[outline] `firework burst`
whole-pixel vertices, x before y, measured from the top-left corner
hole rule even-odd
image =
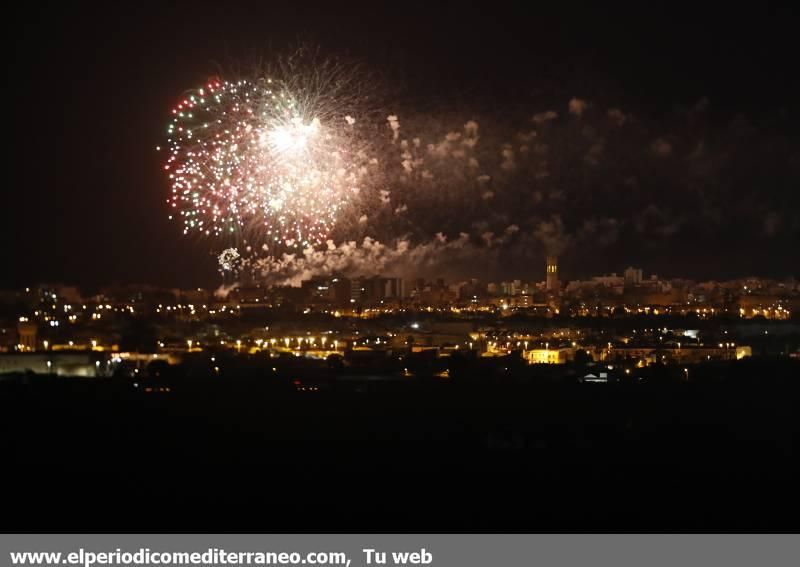
[[[228,272],[234,270],[239,259],[240,259],[240,255],[237,249],[233,248],[229,248],[224,250],[218,257],[218,262],[221,270]]]
[[[256,78],[231,81],[214,78],[201,87],[188,92],[172,110],[172,118],[167,127],[168,155],[164,168],[171,185],[171,216],[182,223],[184,233],[224,238],[227,244],[241,245],[244,241],[269,254],[319,245],[326,240],[341,210],[358,187],[358,156],[362,153],[355,150],[355,122],[345,105],[337,106],[336,96],[322,91],[327,85],[316,76],[313,81],[282,80],[260,75]]]

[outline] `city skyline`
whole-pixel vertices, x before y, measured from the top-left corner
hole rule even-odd
[[[239,287],[280,288],[300,288],[320,280],[329,280],[337,277],[352,280],[364,280],[377,278],[402,280],[407,284],[419,281],[431,282],[446,281],[448,285],[454,284],[459,285],[475,282],[485,285],[496,285],[515,281],[533,285],[538,284],[543,290],[547,288],[549,263],[539,266],[541,273],[530,277],[512,272],[508,277],[500,278],[472,277],[468,276],[451,278],[441,277],[435,273],[423,276],[404,277],[395,273],[377,273],[349,275],[345,272],[336,272],[328,274],[317,274],[297,284],[269,285],[252,279],[233,282],[235,286],[231,287],[225,283],[213,269],[215,275],[204,282],[189,282],[188,285],[166,284],[141,280],[123,281],[103,281],[86,284],[74,279],[56,279],[36,281],[26,280],[16,286],[0,286],[0,291],[19,291],[26,288],[69,287],[92,293],[105,289],[117,288],[190,289],[199,287],[212,293],[225,292],[226,288],[234,289]],[[784,276],[772,277],[748,272],[732,277],[719,278],[707,277],[694,277],[684,274],[673,274],[657,271],[651,272],[641,267],[628,264],[621,268],[602,271],[594,273],[584,270],[581,275],[565,273],[560,257],[545,257],[547,262],[552,258],[557,258],[559,274],[553,280],[558,286],[556,291],[563,290],[571,283],[578,284],[611,277],[618,278],[628,284],[627,271],[632,270],[639,272],[639,282],[646,282],[650,279],[685,282],[693,284],[710,283],[722,284],[750,280],[758,280],[796,284],[798,277],[793,272]]]

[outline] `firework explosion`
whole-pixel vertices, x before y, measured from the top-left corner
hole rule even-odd
[[[737,201],[715,188],[721,175],[748,202],[762,203],[764,232],[771,237],[796,229],[797,221],[778,211],[774,203],[748,197],[750,183],[744,183],[728,154],[746,156],[758,150],[744,133],[719,148],[698,135],[697,125],[706,120],[707,99],[684,112],[685,121],[664,124],[616,107],[572,97],[553,109],[521,108],[507,116],[491,111],[482,114],[399,112],[379,105],[358,89],[370,82],[338,69],[301,64],[275,74],[255,73],[251,79],[229,82],[215,79],[185,96],[175,108],[168,128],[169,154],[164,167],[171,183],[173,216],[181,221],[185,233],[213,236],[221,273],[231,281],[244,276],[272,285],[296,285],[317,275],[367,276],[382,273],[409,277],[434,273],[457,277],[502,273],[517,265],[534,266],[544,254],[564,254],[571,248],[606,253],[617,242],[642,242],[642,254],[683,233],[712,235],[727,212],[736,213]],[[695,211],[686,213],[685,202],[697,203]],[[735,121],[736,132],[748,130]]]
[[[170,218],[182,220],[184,234],[193,233],[222,238],[236,247],[247,241],[268,254],[317,245],[325,241],[341,209],[357,186],[351,140],[355,119],[331,110],[332,100],[306,92],[296,92],[287,82],[270,78],[232,82],[216,79],[189,93],[172,109],[172,119],[167,128],[169,156],[164,167],[171,184],[172,195],[168,202],[174,211]]]
[[[229,248],[224,250],[218,257],[218,261],[220,268],[224,271],[232,271],[235,267],[237,262],[240,258],[240,255],[237,249],[233,248]]]

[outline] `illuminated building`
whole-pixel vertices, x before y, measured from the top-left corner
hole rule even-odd
[[[32,322],[28,322],[27,320],[20,320],[17,326],[20,349],[24,351],[35,351],[37,346],[37,334],[38,328],[36,324]]]
[[[523,356],[529,364],[563,364],[574,358],[575,349],[571,348],[546,348],[544,349],[534,349],[523,351]]]
[[[557,256],[548,256],[546,263],[546,291],[551,292],[558,291],[559,287]]]
[[[598,352],[598,359],[620,361],[638,359],[651,363],[660,362],[699,363],[711,360],[740,360],[747,357],[752,356],[752,347],[743,345],[735,345],[731,343],[722,343],[718,346],[695,346],[689,345],[668,348],[652,346],[644,347],[638,347],[616,346],[612,349],[603,349]]]

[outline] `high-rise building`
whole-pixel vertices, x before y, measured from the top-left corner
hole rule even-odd
[[[558,291],[560,286],[558,276],[558,265],[556,256],[548,256],[546,262],[546,291]]]
[[[396,299],[401,299],[405,297],[405,292],[402,278],[382,278],[383,285],[384,289],[383,298]]]
[[[377,303],[386,299],[402,299],[405,295],[402,278],[390,278],[375,276],[367,278],[356,278],[351,281],[351,298],[353,302],[366,303]]]
[[[338,277],[317,277],[302,283],[304,294],[311,302],[320,303],[327,303],[340,305],[349,303],[351,298],[351,282],[348,278]]]
[[[624,272],[625,285],[638,285],[642,283],[643,274],[641,269],[634,268],[629,266]]]
[[[365,295],[366,289],[363,284],[363,278],[354,278],[350,280],[350,288],[351,292],[350,296],[351,302],[355,303],[361,301]]]

